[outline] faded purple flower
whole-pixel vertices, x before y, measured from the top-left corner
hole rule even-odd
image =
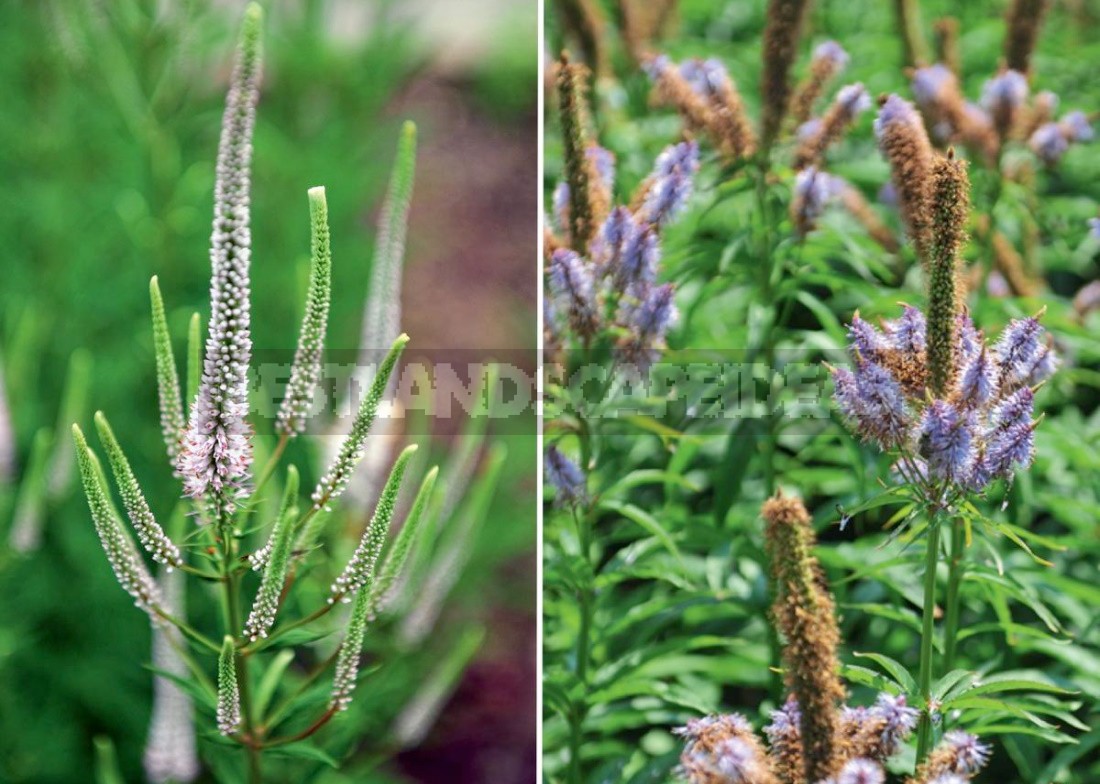
[[[844,187],[844,182],[839,178],[820,171],[816,166],[808,166],[796,174],[791,210],[800,233],[804,234],[811,230],[827,206],[839,196]]]
[[[884,324],[884,329],[891,348],[900,351],[918,353],[924,351],[926,346],[926,326],[924,314],[918,309],[905,304],[902,317]]]
[[[882,744],[887,753],[892,755],[903,741],[908,738],[917,726],[920,711],[907,705],[906,695],[891,695],[887,693],[879,693],[874,705],[870,710],[873,715],[883,718],[886,722],[882,735]]]
[[[907,126],[913,128],[923,128],[921,117],[913,105],[896,94],[890,94],[880,108],[874,123],[874,130],[877,139],[881,141],[891,126]]]
[[[1064,116],[1059,123],[1068,141],[1078,143],[1091,141],[1094,137],[1094,130],[1086,115],[1080,111],[1072,111]]]

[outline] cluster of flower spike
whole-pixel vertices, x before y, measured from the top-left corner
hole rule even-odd
[[[938,63],[913,71],[911,84],[914,96],[934,140],[941,144],[957,142],[977,151],[992,163],[1005,142],[1012,138],[1023,139],[1046,166],[1057,163],[1072,143],[1091,141],[1094,134],[1086,116],[1080,111],[1071,111],[1055,122],[1057,96],[1049,92],[1038,92],[1029,102],[1030,92],[1027,76],[1019,71],[1006,69],[984,83],[979,104],[964,99],[956,74],[945,64]]]
[[[681,775],[691,784],[801,784],[806,781],[803,767],[799,707],[792,699],[772,713],[770,722],[762,729],[768,741],[766,749],[753,732],[750,723],[740,714],[713,715],[693,720],[675,732],[686,740],[681,757]],[[842,712],[844,740],[834,774],[816,780],[814,784],[885,784],[884,762],[897,752],[916,727],[918,711],[906,705],[905,698],[881,694],[871,707],[845,707]],[[911,784],[964,784],[983,768],[989,759],[989,749],[974,736],[959,730],[948,731],[911,780]]]
[[[1033,389],[1053,373],[1058,360],[1037,317],[1011,321],[996,342],[989,346],[965,312],[958,317],[953,373],[945,395],[934,399],[927,390],[925,318],[920,311],[907,305],[900,319],[884,323],[881,331],[856,315],[849,330],[849,351],[854,367],[833,369],[838,405],[857,433],[884,449],[901,453],[898,472],[910,482],[943,481],[971,491],[980,491],[996,478],[1006,478],[1031,463],[1034,448]]]
[[[561,345],[565,325],[587,346],[599,334],[618,333],[617,353],[622,364],[646,371],[663,349],[666,332],[676,318],[673,285],[656,283],[660,256],[659,231],[679,213],[691,195],[694,175],[698,168],[698,146],[693,142],[683,142],[666,148],[657,159],[653,172],[643,183],[632,207],[619,206],[611,210],[587,245],[586,256],[569,247],[558,247],[551,252],[548,273],[550,294],[545,321],[549,346]],[[591,145],[587,155],[599,164],[591,168],[601,191],[610,193],[613,185],[613,158],[607,150]],[[569,186],[563,182],[555,198],[555,224],[563,234],[570,223],[567,213]]]

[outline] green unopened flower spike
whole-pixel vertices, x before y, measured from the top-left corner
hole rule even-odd
[[[402,570],[423,522],[427,508],[431,500],[434,487],[439,471],[438,467],[433,467],[424,478],[407,518],[380,570],[371,590],[371,615],[376,613],[381,603],[386,600],[387,596]]]
[[[294,522],[297,515],[297,501],[299,482],[298,471],[292,464],[288,469],[282,505],[270,538],[264,549],[268,552],[266,567],[252,608],[244,629],[244,634],[253,641],[266,636],[274,622],[288,566],[294,535]]]
[[[174,462],[179,452],[181,442],[186,426],[177,370],[174,357],[162,298],[157,277],[153,276],[150,281],[151,312],[161,426],[169,458]]]
[[[171,568],[180,566],[182,562],[180,552],[161,527],[150,508],[127,459],[108,422],[102,412],[96,412],[94,419],[100,439],[104,447],[127,514],[142,545],[154,560]]]
[[[218,664],[218,676],[217,681],[218,689],[216,715],[219,731],[224,735],[230,735],[236,732],[240,725],[240,698],[236,667],[236,654],[233,638],[227,634],[224,638]]]
[[[72,430],[78,467],[96,531],[118,582],[134,598],[136,606],[147,612],[156,624],[162,622],[155,609],[162,604],[160,589],[150,573],[131,539],[127,534],[109,499],[101,467],[91,451],[79,426],[73,424]]]
[[[351,702],[358,675],[361,651],[372,603],[370,592],[364,590],[357,595],[346,634],[338,653],[333,688],[330,699],[330,707],[338,711],[346,710]]]
[[[316,509],[322,509],[332,500],[336,499],[346,488],[352,473],[362,457],[366,439],[380,404],[385,395],[389,379],[409,339],[407,335],[402,334],[395,341],[381,364],[368,392],[362,401],[350,432],[342,444],[339,452],[311,495]]]
[[[331,255],[325,187],[315,187],[308,190],[311,224],[311,261],[309,285],[297,349],[286,393],[276,418],[276,432],[281,435],[294,436],[304,431],[317,382],[320,376],[323,347],[331,297]]]
[[[944,397],[952,380],[957,326],[960,307],[959,253],[967,238],[966,223],[969,210],[969,185],[965,162],[956,158],[950,149],[945,157],[938,157],[932,168],[932,227],[927,265],[928,287],[927,337],[927,362],[931,392],[937,397]]]
[[[403,478],[411,458],[417,449],[417,445],[410,445],[403,450],[396,460],[378,501],[374,513],[363,534],[360,543],[342,573],[332,585],[328,602],[332,603],[339,599],[348,600],[349,595],[366,586],[368,590],[364,592],[369,594],[376,563],[388,533]]]
[[[379,220],[377,240],[372,264],[370,286],[361,332],[360,349],[378,349],[391,343],[399,335],[401,316],[401,285],[403,274],[409,213],[415,177],[417,142],[417,129],[414,123],[406,122],[402,129],[390,181]]]

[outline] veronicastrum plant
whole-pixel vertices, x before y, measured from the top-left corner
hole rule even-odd
[[[358,544],[313,611],[294,619],[282,611],[296,584],[308,578],[322,552],[322,533],[333,506],[348,489],[408,338],[398,335],[365,389],[339,446],[315,487],[306,496],[297,466],[286,466],[279,504],[266,503],[264,490],[277,484],[280,460],[289,441],[305,432],[319,379],[330,299],[331,254],[324,187],[308,191],[311,243],[310,277],[298,344],[284,398],[275,417],[276,444],[262,464],[254,458],[254,430],[249,420],[250,304],[250,175],[253,125],[261,71],[261,10],[253,3],[245,14],[225,109],[216,170],[214,227],[211,244],[211,312],[203,349],[199,314],[191,320],[185,388],[181,387],[157,278],[150,285],[160,420],[169,463],[186,497],[166,519],[160,504],[144,495],[135,472],[105,414],[97,411],[93,425],[106,460],[99,458],[79,424],[71,426],[75,455],[94,525],[119,583],[153,621],[159,698],[145,767],[156,780],[194,778],[196,762],[178,759],[194,753],[179,736],[190,731],[188,696],[207,709],[197,717],[212,737],[244,751],[248,781],[262,781],[262,756],[273,753],[323,761],[329,757],[306,741],[352,704],[366,632],[379,613],[418,605],[396,601],[421,529],[438,510],[433,498],[438,469],[427,470],[410,504],[400,501],[407,476],[421,470],[413,461],[416,446],[406,447],[392,464]],[[385,228],[376,260],[383,275],[399,276],[415,154],[414,129],[409,124],[404,131],[383,218]],[[183,604],[183,575],[208,585],[220,604],[220,627],[216,635],[189,624]],[[314,655],[316,661],[298,687],[275,701],[294,644],[311,643],[335,630],[341,642]],[[407,506],[403,527],[391,543],[389,533],[400,506]],[[475,463],[479,432],[472,447],[462,464]],[[317,629],[325,617],[338,619],[336,628]],[[160,565],[162,579],[154,579],[147,558]],[[115,505],[108,474],[113,477],[122,509]],[[329,679],[322,699],[313,686]],[[452,510],[459,501],[449,495],[444,500]]]
[[[546,476],[555,502],[546,515],[546,772],[554,781],[644,781],[665,776],[678,764],[701,781],[844,782],[966,779],[986,760],[990,779],[1090,781],[1088,769],[1074,777],[1073,763],[1096,748],[1087,724],[1088,701],[1072,694],[1092,681],[1083,662],[1093,660],[1091,520],[1072,488],[1090,483],[1094,438],[1076,461],[1070,431],[1095,432],[1093,406],[1066,405],[1067,392],[1093,375],[1096,352],[1061,298],[1067,283],[1054,275],[1029,292],[997,290],[1006,237],[1045,257],[1030,268],[1038,281],[1046,263],[1075,286],[1093,270],[1095,246],[1084,244],[1070,264],[1058,254],[1084,234],[1087,129],[1071,116],[1055,122],[1062,162],[1045,159],[1030,127],[1047,98],[1021,99],[1017,79],[1006,71],[989,79],[982,108],[1000,151],[995,159],[951,129],[936,141],[924,115],[897,94],[875,101],[854,80],[826,100],[828,84],[847,66],[869,85],[889,83],[877,51],[901,42],[860,27],[864,16],[891,14],[878,3],[832,6],[777,0],[725,16],[700,4],[680,4],[680,25],[638,40],[631,13],[650,4],[623,2],[616,17],[597,3],[577,2],[588,14],[558,14],[564,39],[605,49],[586,61],[594,68],[598,136],[616,158],[623,183],[672,138],[699,144],[693,198],[661,233],[661,277],[675,284],[679,318],[667,335],[671,346],[759,368],[778,405],[757,416],[721,405],[745,391],[732,372],[670,401],[634,397],[625,415],[599,420],[601,402],[614,412],[614,388],[587,409],[554,408],[566,396],[548,384]],[[758,508],[782,483],[799,484],[824,540],[817,553],[836,590],[841,639],[833,680],[851,696],[821,688],[840,716],[875,720],[880,693],[903,699],[911,736],[865,765],[846,751],[813,770],[772,768],[776,747],[804,715],[827,721],[811,689],[801,693],[813,711],[789,714],[791,630],[763,621],[785,578],[764,572],[770,537],[759,543]],[[720,715],[728,702],[773,712],[754,766],[739,743],[722,759],[709,756],[711,742],[757,743],[738,720],[707,733],[708,719],[688,727],[691,754],[683,759],[667,729],[698,715]],[[817,388],[787,387],[784,365],[823,364],[835,365],[836,401],[822,398],[818,417],[783,416],[784,408],[828,387],[828,371],[814,370]],[[1014,1],[1005,45],[1014,51],[1007,68],[1034,76],[1018,43],[1046,4]],[[795,82],[804,35],[858,29],[852,38],[806,46],[805,78]],[[759,104],[745,88],[764,57]],[[616,62],[616,26],[630,58]],[[987,7],[959,15],[976,28]],[[969,764],[944,766],[955,748]],[[654,102],[675,107],[679,118],[655,110]],[[745,36],[763,28],[763,47]],[[866,197],[888,182],[877,205]],[[966,62],[982,61],[977,45]]]

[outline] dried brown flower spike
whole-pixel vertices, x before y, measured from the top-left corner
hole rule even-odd
[[[1007,67],[1025,74],[1029,74],[1031,57],[1034,51],[1043,17],[1049,5],[1049,0],[1013,0],[1007,15],[1007,28],[1004,54]]]
[[[770,0],[767,11],[767,17],[763,38],[762,104],[762,147],[769,150],[777,135],[790,104],[792,88],[789,79],[789,72],[795,57],[803,23],[809,0]]]
[[[826,587],[819,563],[811,552],[816,540],[810,516],[799,499],[778,494],[763,504],[761,513],[765,523],[765,543],[773,574],[776,594],[772,610],[776,626],[786,639],[783,656],[785,680],[800,707],[800,727],[806,780],[816,782],[837,774],[842,762],[836,743],[841,724],[839,706],[847,695],[839,675],[838,647],[839,636],[833,599]]]
[[[892,181],[897,194],[898,208],[919,258],[925,258],[929,239],[928,206],[931,189],[931,172],[934,154],[922,120],[913,105],[896,95],[891,95],[880,99],[880,110],[874,126],[879,145],[890,166]]]
[[[564,152],[565,181],[568,187],[568,243],[579,253],[583,255],[599,224],[606,215],[609,196],[601,182],[589,152],[590,143],[587,130],[588,114],[585,98],[587,70],[583,65],[571,63],[567,53],[563,52],[559,61],[556,81]]]

